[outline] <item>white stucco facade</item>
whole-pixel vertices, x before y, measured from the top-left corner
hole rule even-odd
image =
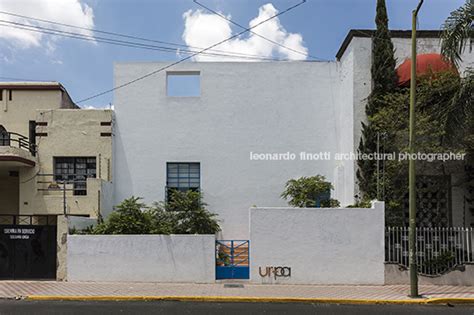
[[[166,167],[167,162],[200,162],[200,186],[210,210],[218,214],[223,231],[221,237],[239,239],[249,237],[247,210],[252,206],[287,206],[280,196],[288,179],[323,174],[336,188],[331,194],[345,206],[353,203],[358,192],[356,181],[356,162],[352,160],[335,160],[335,153],[356,153],[361,135],[361,122],[365,120],[365,106],[372,84],[370,71],[372,42],[370,37],[354,36],[347,43],[335,62],[226,62],[182,63],[172,67],[171,72],[200,73],[200,97],[169,97],[166,92],[167,72],[162,71],[115,91],[114,160],[114,204],[133,195],[143,197],[146,203],[165,199]],[[168,65],[168,63],[116,63],[115,68],[115,87]],[[287,153],[295,153],[295,160],[265,161],[250,160],[251,153]],[[398,64],[409,56],[409,38],[393,38]],[[439,38],[420,37],[419,53],[439,52]],[[328,152],[332,157],[328,160],[300,160],[300,152],[313,153]],[[467,48],[461,70],[473,64],[473,54]]]
[[[210,209],[219,214],[225,238],[248,238],[248,222],[247,209],[253,205],[270,205],[283,206],[287,203],[279,197],[287,180],[292,178],[320,174],[333,181],[336,166],[334,161],[301,161],[298,156],[295,161],[258,161],[250,159],[250,153],[301,153],[336,152],[339,140],[335,132],[339,126],[334,119],[336,113],[337,73],[336,63],[305,62],[287,63],[182,63],[172,71],[199,71],[201,75],[201,97],[166,97],[166,72],[160,73],[127,88],[116,92],[115,105],[116,117],[114,147],[116,159],[115,170],[115,203],[133,195],[144,197],[145,202],[163,200],[165,196],[166,162],[199,162],[201,169],[201,189]],[[135,63],[131,64],[117,64],[115,70],[117,85],[165,65],[164,63]],[[345,195],[336,194],[343,203],[351,203],[353,182],[347,181],[348,188]]]

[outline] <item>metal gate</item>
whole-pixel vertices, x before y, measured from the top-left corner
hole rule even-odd
[[[250,245],[248,240],[216,240],[216,279],[249,279],[249,249]]]
[[[19,215],[0,215],[0,279],[7,280],[32,279],[56,279],[56,233],[57,229],[55,216]]]

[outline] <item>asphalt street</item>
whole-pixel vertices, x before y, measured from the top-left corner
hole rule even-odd
[[[0,314],[102,314],[196,314],[200,315],[225,314],[299,314],[339,314],[343,315],[374,314],[394,315],[399,314],[441,314],[445,315],[456,314],[465,314],[474,315],[474,306],[456,306],[432,305],[428,306],[418,305],[352,305],[285,303],[220,303],[198,302],[158,301],[115,301],[36,301],[14,300],[0,300]]]

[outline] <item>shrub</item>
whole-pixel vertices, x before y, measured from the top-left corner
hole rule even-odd
[[[126,199],[116,207],[118,209],[112,213],[107,220],[99,224],[88,233],[92,234],[214,234],[221,230],[216,217],[217,215],[208,211],[205,204],[202,199],[202,194],[199,192],[188,191],[184,192],[176,191],[172,191],[169,200],[165,202],[155,203],[150,207],[140,202],[141,198],[133,197]]]
[[[203,198],[200,192],[188,190],[189,191],[170,191],[170,195],[167,202],[157,203],[155,205],[156,221],[166,222],[165,226],[172,226],[175,234],[214,234],[220,230],[220,227],[216,218],[217,215],[207,210],[207,204],[203,202]]]
[[[348,205],[347,208],[370,208],[372,207],[371,200],[365,196],[364,198],[357,198],[357,195],[356,197],[356,202],[352,205]]]
[[[124,200],[123,202],[116,206],[116,211],[111,213],[107,220],[97,225],[92,231],[93,234],[146,234],[150,233],[152,226],[152,219],[149,212],[147,209],[145,204],[140,202],[141,198],[132,196],[132,197]]]
[[[302,177],[298,179],[291,179],[286,183],[285,190],[281,195],[281,197],[288,201],[288,204],[295,207],[317,207],[318,205],[322,207],[339,207],[340,205],[339,201],[329,198],[330,191],[333,187],[330,182],[326,181],[324,176],[320,175],[309,177]]]

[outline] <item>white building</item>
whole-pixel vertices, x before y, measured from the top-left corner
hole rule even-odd
[[[218,213],[223,231],[223,238],[248,239],[248,208],[253,205],[262,206],[283,206],[287,203],[279,197],[287,180],[302,176],[323,175],[336,186],[331,195],[345,205],[353,203],[357,190],[355,177],[356,161],[335,161],[335,153],[356,153],[361,133],[361,123],[365,118],[366,99],[371,89],[371,37],[373,30],[354,30],[349,33],[337,55],[337,60],[332,62],[257,62],[253,63],[229,62],[182,63],[118,90],[115,95],[114,154],[114,172],[115,204],[133,195],[143,197],[145,202],[164,200],[167,186],[186,188],[200,188],[211,211]],[[167,63],[117,63],[115,67],[115,85],[118,86],[167,65]],[[410,55],[410,32],[395,30],[392,34],[399,64]],[[439,32],[419,31],[419,53],[440,52]],[[264,160],[255,160],[257,153],[295,153],[294,160]],[[312,154],[329,152],[331,159],[301,160],[301,152]],[[472,66],[474,59],[470,48],[465,51],[463,68]],[[462,225],[464,213],[452,217],[452,225]],[[181,81],[187,96],[179,96]]]

